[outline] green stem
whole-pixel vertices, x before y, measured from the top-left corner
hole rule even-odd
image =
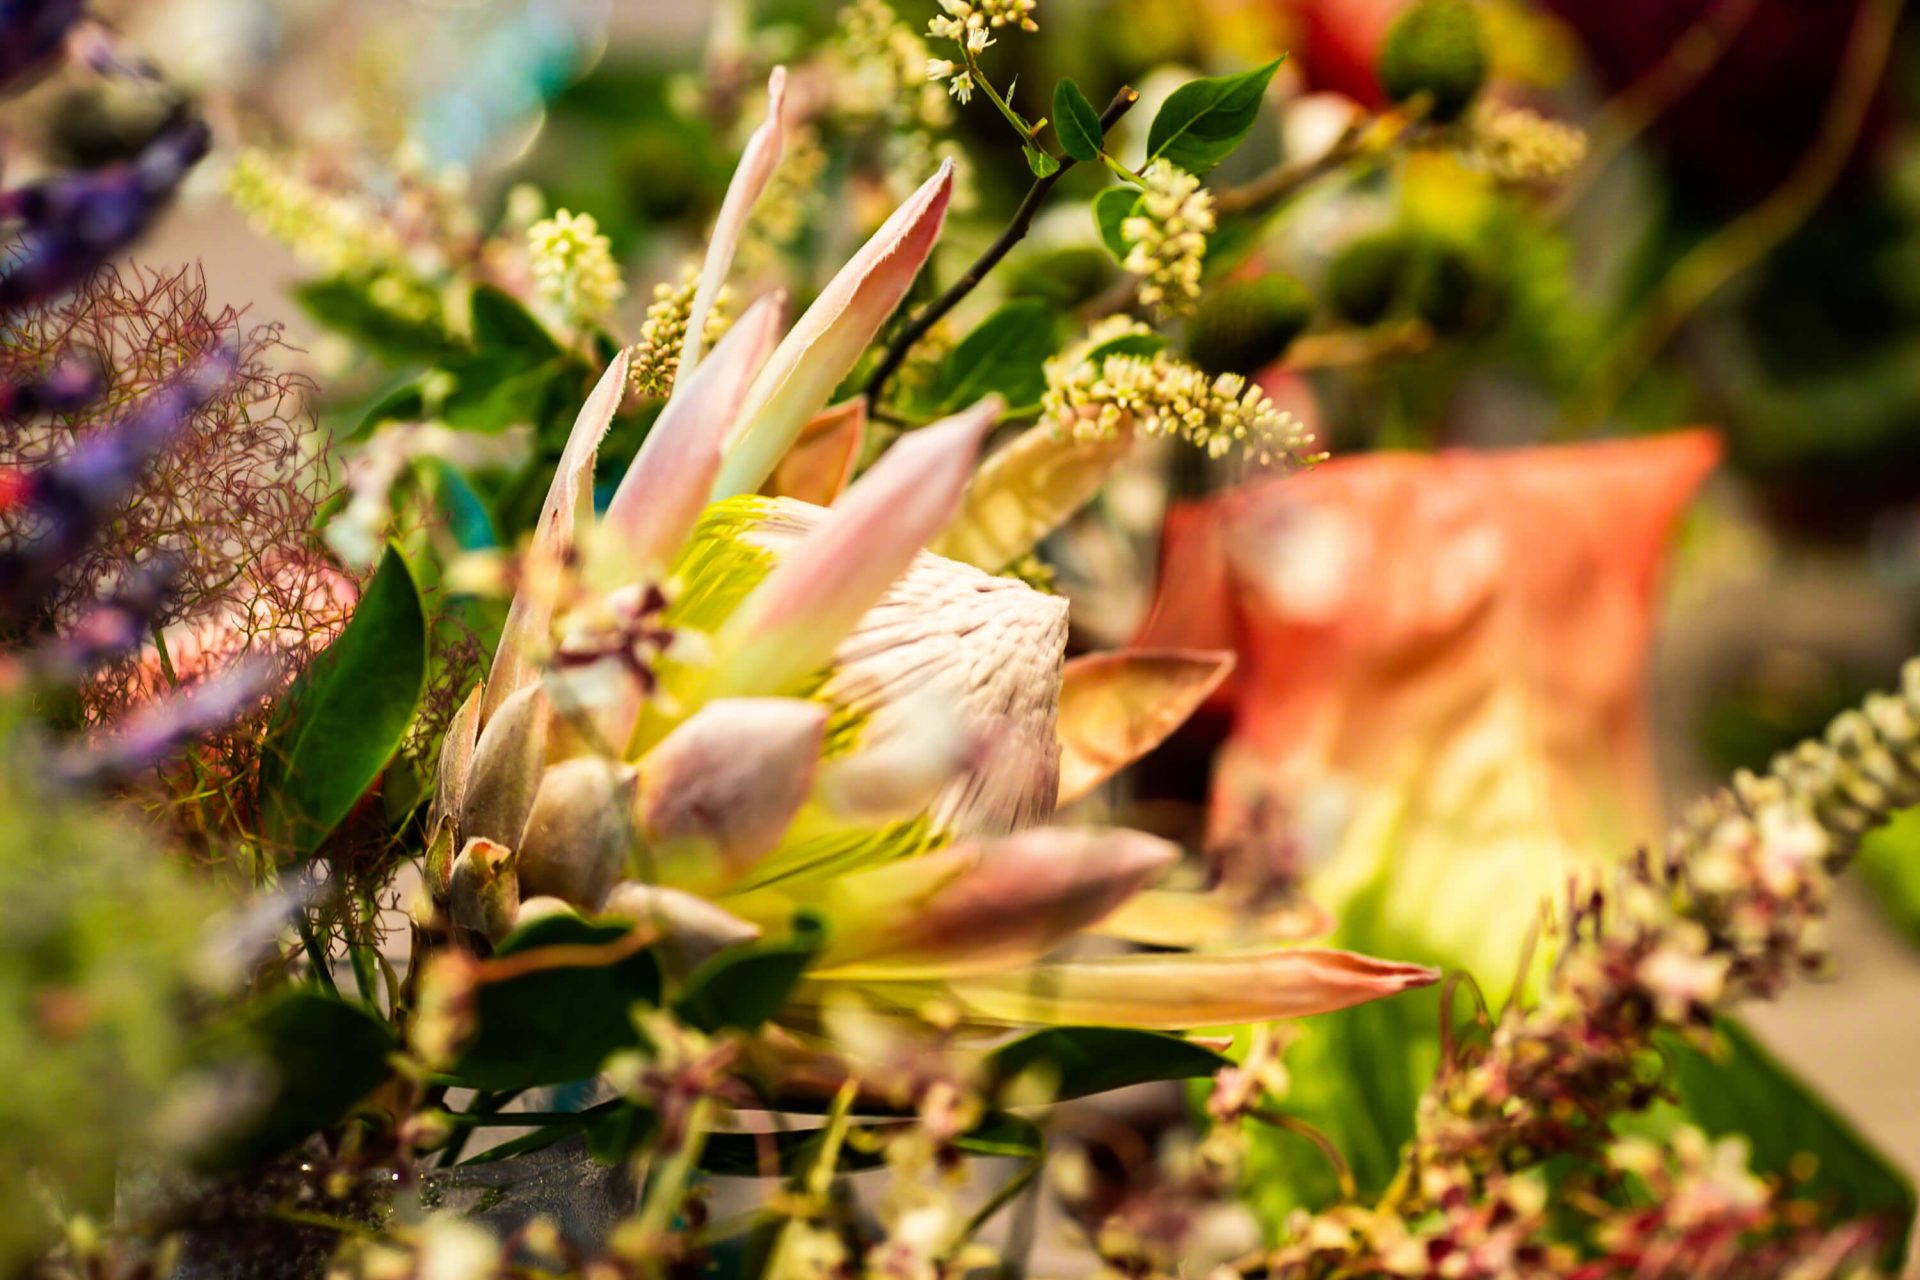
[[[648,1241],[665,1238],[671,1230],[674,1218],[684,1201],[709,1131],[714,1105],[712,1099],[701,1095],[690,1106],[682,1142],[650,1187],[638,1221],[641,1238]],[[649,1269],[658,1274],[664,1273],[657,1258],[650,1260]]]

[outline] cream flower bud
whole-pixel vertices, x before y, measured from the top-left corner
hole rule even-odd
[[[550,766],[542,776],[518,848],[522,889],[527,894],[552,896],[590,911],[597,910],[626,866],[633,842],[631,811],[638,776],[634,768],[602,756],[582,756]]]
[[[481,934],[491,940],[497,940],[513,929],[520,910],[520,896],[516,860],[511,848],[483,838],[469,840],[454,862],[451,874],[450,894],[453,917],[457,925]]]
[[[537,684],[524,687],[506,699],[487,723],[476,744],[458,831],[466,842],[479,838],[511,847],[516,846],[530,810],[546,755],[551,711],[545,694]]]

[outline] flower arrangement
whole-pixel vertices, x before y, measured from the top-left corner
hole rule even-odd
[[[64,0],[0,8],[0,74],[14,90],[0,280],[0,782],[0,1062],[0,1263],[22,1275],[467,1280],[1088,1275],[1106,1278],[1859,1276],[1898,1269],[1916,1208],[1899,1152],[1856,1130],[1747,1011],[1830,967],[1856,861],[1890,913],[1915,912],[1908,808],[1920,800],[1920,648],[1899,621],[1856,679],[1821,681],[1809,646],[1690,684],[1722,746],[1686,774],[1657,642],[1800,544],[1755,407],[1712,377],[1742,340],[1735,281],[1786,267],[1859,154],[1897,31],[1898,0],[1862,0],[1818,150],[1769,202],[1710,231],[1669,229],[1623,269],[1621,220],[1585,217],[1650,126],[1738,43],[1740,15],[1702,18],[1655,70],[1596,104],[1572,73],[1590,17],[1506,0],[1148,4],[1113,0],[854,0],[842,6],[721,5],[666,73],[663,5],[611,23],[556,0],[434,17],[349,4],[262,21],[244,0],[192,0],[208,29],[251,33],[217,76],[129,7]],[[1882,507],[1873,564],[1905,564],[1911,494],[1861,484]],[[228,307],[232,265],[271,251],[298,281]],[[1727,776],[1663,824],[1662,788]],[[163,266],[184,236],[207,265]]]

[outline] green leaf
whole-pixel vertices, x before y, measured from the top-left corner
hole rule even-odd
[[[1056,88],[1053,101],[1055,128],[1064,150],[1077,161],[1090,162],[1097,159],[1103,146],[1103,132],[1098,113],[1072,79],[1063,79]]]
[[[1055,312],[1044,302],[1028,298],[1003,305],[966,336],[940,364],[924,397],[929,415],[946,415],[970,406],[989,393],[998,392],[1010,406],[1036,404],[1045,389],[1044,363],[1058,348],[1058,324]]]
[[[716,1133],[708,1135],[699,1165],[703,1172],[722,1177],[759,1177],[772,1170],[783,1176],[797,1176],[812,1167],[822,1132],[821,1128],[754,1133]],[[1036,1160],[1045,1154],[1045,1136],[1031,1120],[1007,1113],[989,1113],[974,1130],[956,1139],[954,1146],[967,1155]],[[842,1143],[835,1172],[850,1173],[876,1168],[884,1162],[885,1139],[912,1129],[909,1123],[888,1122],[855,1127],[858,1140]]]
[[[1078,1098],[1141,1083],[1208,1077],[1231,1062],[1219,1053],[1175,1035],[1124,1028],[1086,1026],[1050,1028],[1031,1033],[996,1049],[984,1059],[991,1090],[996,1090],[1029,1073],[1040,1075],[1054,1100]]]
[[[440,414],[450,427],[495,434],[517,424],[538,427],[551,417],[554,406],[571,383],[569,363],[562,357],[527,366],[514,357],[492,355],[472,358],[449,365],[456,378],[455,388],[448,396]]]
[[[1129,355],[1148,359],[1169,345],[1168,339],[1162,335],[1150,332],[1137,333],[1123,334],[1098,344],[1089,350],[1084,358],[1088,362],[1096,362],[1115,355]]]
[[[525,309],[518,301],[495,286],[483,284],[474,289],[471,299],[472,330],[475,344],[481,351],[489,353],[508,353],[518,358],[523,365],[537,364],[561,355],[563,350],[540,321]]]
[[[421,470],[457,544],[464,552],[497,548],[501,541],[488,505],[458,468],[444,458],[428,457],[417,460],[415,466]]]
[[[1051,176],[1059,171],[1061,166],[1058,159],[1030,143],[1023,143],[1023,152],[1032,172],[1036,177],[1043,178]]]
[[[566,963],[494,981],[483,981],[476,993],[476,1032],[449,1073],[464,1085],[489,1091],[566,1083],[592,1076],[611,1052],[641,1043],[629,1012],[635,1004],[656,1005],[660,996],[660,972],[654,956],[647,950],[622,952],[614,945],[629,937],[630,924],[589,922],[573,916],[553,916],[532,921],[511,933],[495,950],[495,957],[533,956],[547,948],[597,948],[605,958],[595,963],[574,953]]]
[[[198,1160],[209,1169],[236,1169],[256,1164],[300,1143],[310,1135],[335,1123],[387,1077],[394,1038],[388,1026],[363,1008],[306,986],[287,987],[249,1006],[210,1033],[201,1046],[200,1061],[211,1069],[263,1070],[267,1092],[247,1122],[220,1137]]]
[[[1811,1176],[1793,1188],[1797,1194],[1818,1200],[1832,1219],[1869,1217],[1882,1218],[1891,1232],[1886,1258],[1892,1266],[1904,1257],[1916,1206],[1914,1187],[1901,1171],[1826,1103],[1816,1091],[1775,1058],[1736,1020],[1724,1018],[1717,1021],[1714,1050],[1706,1055],[1673,1037],[1663,1038],[1663,1049],[1671,1065],[1679,1103],[1635,1123],[1641,1131],[1663,1136],[1679,1123],[1691,1123],[1712,1136],[1743,1134],[1750,1144],[1752,1170],[1789,1179],[1811,1167]]]
[[[1123,263],[1128,255],[1129,247],[1121,232],[1123,222],[1135,212],[1140,202],[1140,193],[1136,188],[1129,186],[1117,186],[1104,189],[1092,202],[1093,214],[1101,240],[1117,260]]]
[[[395,312],[375,302],[370,291],[371,282],[346,276],[302,283],[293,289],[295,298],[317,322],[357,342],[385,363],[431,362],[459,353],[463,348],[438,318],[420,319]]]
[[[711,957],[694,971],[673,1007],[681,1019],[701,1031],[712,1033],[728,1027],[751,1032],[777,1013],[822,946],[825,934],[819,919],[808,912],[796,916],[791,936],[730,947]]]
[[[1276,59],[1263,67],[1237,75],[1197,79],[1174,91],[1159,110],[1148,132],[1148,159],[1164,159],[1194,175],[1202,176],[1226,158],[1242,141],[1258,117],[1265,91],[1281,60]]]
[[[262,769],[262,829],[269,841],[309,854],[346,816],[395,753],[422,699],[427,667],[426,623],[418,588],[398,549],[390,545],[342,633],[312,663],[278,704]]]
[[[410,379],[381,396],[367,409],[346,439],[350,441],[362,440],[373,434],[378,427],[390,421],[418,421],[426,416],[425,396],[418,379]]]

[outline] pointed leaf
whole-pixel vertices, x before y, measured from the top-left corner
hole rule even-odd
[[[690,309],[676,376],[684,382],[701,364],[707,319],[730,269],[740,239],[755,204],[779,165],[784,141],[784,103],[787,72],[784,66],[776,66],[769,75],[767,118],[750,137],[722,202]]]
[[[664,569],[697,522],[720,464],[724,440],[734,426],[749,386],[772,350],[785,312],[785,295],[777,291],[756,301],[716,346],[710,358],[691,376],[681,373],[672,396],[659,415],[608,504],[602,522],[611,545],[595,549],[619,560],[611,569],[618,585]]]
[[[1122,233],[1122,225],[1128,217],[1132,216],[1140,203],[1140,193],[1134,186],[1116,186],[1102,190],[1092,203],[1092,211],[1100,239],[1117,261],[1124,263],[1129,253],[1129,247]]]
[[[991,455],[975,474],[962,498],[959,513],[928,549],[940,555],[998,573],[1026,553],[1088,503],[1130,452],[1134,441],[1130,431],[1086,440],[1058,430],[1048,422],[1027,429]]]
[[[825,939],[819,919],[804,913],[796,918],[790,936],[732,947],[713,956],[692,975],[674,1004],[675,1012],[689,1025],[711,1034],[728,1027],[751,1033],[779,1012],[792,989],[811,964]]]
[[[534,677],[550,629],[558,578],[572,548],[576,530],[590,504],[592,471],[596,452],[626,391],[628,356],[623,350],[608,366],[581,409],[562,454],[522,562],[522,582],[509,610],[487,682],[482,721],[490,717],[503,701]]]
[[[948,161],[899,208],[824,289],[755,379],[741,423],[732,439],[711,496],[714,500],[756,491],[806,422],[819,411],[902,301],[938,237],[952,190],[953,166]]]
[[[1438,971],[1423,966],[1392,963],[1341,951],[1298,949],[1247,955],[1161,954],[1042,964],[1017,972],[987,974],[950,980],[945,987],[973,1019],[1006,1025],[1082,1023],[1169,1031],[1305,1017],[1383,998],[1437,981]]]
[[[310,853],[343,820],[397,751],[424,693],[427,664],[426,624],[418,589],[397,547],[389,546],[379,568],[364,591],[346,628],[312,664],[275,708],[276,727],[262,766],[262,831],[270,841],[300,853]]]
[[[1068,662],[1063,670],[1059,725],[1062,748],[1059,804],[1063,806],[1081,797],[1161,743],[1193,714],[1234,668],[1232,652],[1137,650],[1084,656]]]
[[[754,589],[722,627],[717,642],[721,655],[711,691],[717,695],[781,692],[825,665],[837,644],[904,571],[932,535],[949,522],[982,439],[1000,415],[1000,401],[992,398],[969,410],[907,435],[884,455]]]
[[[1087,1026],[1047,1028],[1025,1035],[994,1050],[984,1060],[988,1097],[1025,1076],[1041,1076],[1053,1101],[1065,1101],[1144,1083],[1204,1078],[1232,1064],[1230,1059],[1213,1050],[1174,1035],[1124,1028]]]
[[[1203,176],[1228,156],[1239,144],[1257,119],[1266,90],[1281,61],[1276,59],[1262,67],[1237,75],[1197,79],[1174,91],[1159,110],[1148,132],[1148,159],[1163,158],[1194,175]]]
[[[1098,113],[1072,79],[1063,79],[1056,88],[1053,99],[1053,112],[1056,131],[1066,153],[1078,161],[1089,162],[1098,159],[1103,143],[1104,133]]]
[[[1177,846],[1137,831],[1039,828],[992,841],[957,845],[842,878],[826,887],[819,905],[836,932],[814,977],[844,979],[927,977],[997,970],[1032,963],[1087,926],[1099,921],[1179,861]]]

